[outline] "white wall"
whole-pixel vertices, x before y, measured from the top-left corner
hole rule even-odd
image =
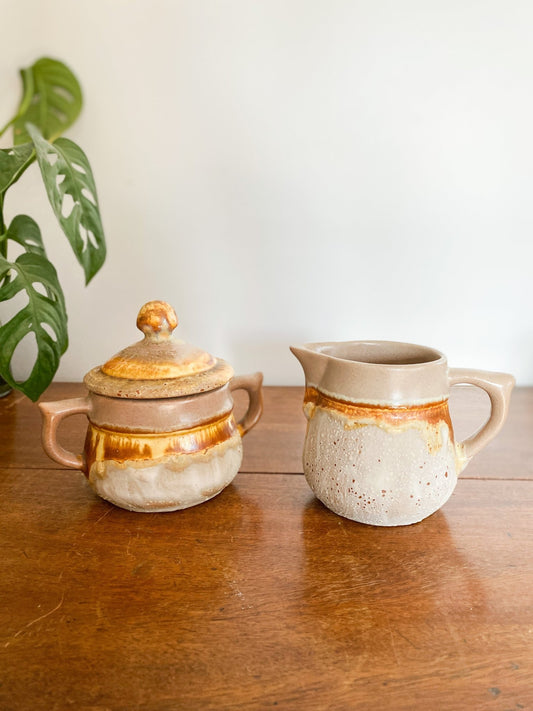
[[[79,379],[91,367],[140,337],[134,325],[138,308],[148,299],[168,299],[178,311],[180,336],[231,362],[239,372],[263,369],[268,384],[302,383],[299,366],[288,350],[289,344],[308,340],[380,338],[424,343],[446,351],[452,365],[511,371],[522,384],[533,384],[532,280],[533,250],[533,5],[527,0],[114,0],[3,0],[0,52],[0,125],[11,116],[19,97],[17,70],[45,54],[65,60],[80,78],[85,94],[84,113],[68,135],[86,150],[95,172],[108,243],[107,263],[88,289],[48,206],[35,171],[7,196],[8,218],[23,210],[38,219],[65,289],[70,318],[70,346],[56,378]],[[21,358],[20,374],[29,363],[29,351]]]

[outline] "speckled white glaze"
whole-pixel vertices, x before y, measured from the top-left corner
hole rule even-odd
[[[457,482],[455,447],[447,424],[443,422],[438,426],[417,425],[392,427],[374,424],[355,425],[354,421],[328,410],[317,408],[309,422],[303,457],[304,472],[308,483],[315,494],[326,506],[339,515],[367,524],[394,526],[415,523],[430,515],[441,507],[451,495]]]
[[[506,418],[514,378],[507,374],[448,368],[445,355],[433,349],[412,344],[381,341],[353,341],[312,343],[290,348],[304,368],[306,379],[304,410],[308,423],[303,455],[303,467],[306,478],[315,495],[335,513],[362,523],[380,526],[398,526],[419,522],[439,509],[453,493],[458,475],[474,455],[498,433]],[[464,442],[455,443],[448,407],[449,387],[458,383],[469,383],[485,389],[491,400],[491,415],[483,427]]]
[[[239,434],[230,439],[213,447],[208,450],[193,454],[167,456],[158,460],[144,461],[127,460],[122,462],[107,460],[93,463],[88,474],[89,481],[95,492],[103,498],[120,507],[136,512],[159,512],[179,510],[199,504],[217,495],[233,480],[238,472],[242,459],[242,442]]]

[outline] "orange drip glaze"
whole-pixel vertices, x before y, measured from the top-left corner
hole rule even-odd
[[[438,425],[444,421],[448,426],[451,434],[453,430],[447,400],[411,406],[393,406],[369,404],[357,404],[328,396],[314,388],[306,388],[303,405],[310,404],[318,408],[335,411],[350,420],[376,420],[388,425],[403,425],[411,421],[425,422],[429,425]]]
[[[212,447],[229,439],[239,432],[232,413],[192,428],[162,433],[139,433],[119,431],[95,425],[90,422],[85,443],[85,470],[87,475],[95,462],[112,460],[116,462],[157,460],[169,456],[204,452]]]

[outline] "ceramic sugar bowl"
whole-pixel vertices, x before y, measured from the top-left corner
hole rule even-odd
[[[43,417],[43,446],[47,454],[58,463],[84,472],[96,493],[119,507],[140,512],[171,511],[196,505],[215,496],[235,478],[242,460],[242,436],[255,425],[262,413],[262,373],[237,377],[229,364],[175,338],[171,333],[177,325],[176,314],[170,305],[159,300],[143,305],[138,315],[137,326],[144,334],[144,339],[118,353],[102,366],[92,369],[84,378],[89,396],[53,402],[39,404]],[[62,448],[57,439],[57,428],[62,419],[77,413],[85,413],[89,422],[83,455],[78,456]],[[238,389],[245,389],[250,397],[247,412],[238,423],[234,418],[232,392]]]
[[[303,457],[304,473],[311,488],[319,499],[335,513],[363,523],[384,526],[406,525],[420,521],[439,509],[452,494],[459,474],[473,457],[497,434],[506,419],[514,378],[509,374],[463,369],[449,369],[444,355],[431,348],[405,343],[378,341],[312,343],[290,349],[302,364],[306,379],[304,411],[308,421]],[[491,400],[491,413],[487,422],[477,433],[463,442],[455,442],[448,406],[449,388],[458,383],[468,383],[484,389]]]

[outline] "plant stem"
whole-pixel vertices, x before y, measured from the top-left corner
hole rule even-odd
[[[15,116],[1,129],[0,130],[0,137],[7,131],[9,127],[13,124],[17,117]]]
[[[3,193],[0,193],[0,255],[7,258],[7,240],[4,236],[6,231],[6,227],[4,221],[3,211],[4,195]]]
[[[33,151],[27,161],[23,164],[18,172],[0,195],[0,255],[6,257],[7,255],[7,240],[5,236],[7,229],[4,219],[4,211],[3,211],[5,196],[8,188],[10,187],[19,180],[29,167],[36,159],[35,151]]]

